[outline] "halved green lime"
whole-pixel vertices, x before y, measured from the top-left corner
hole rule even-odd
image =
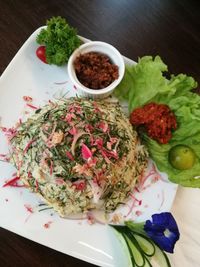
[[[175,168],[179,170],[186,170],[192,168],[195,162],[196,157],[195,153],[189,146],[183,145],[180,144],[175,146],[170,149],[168,157],[170,164]]]

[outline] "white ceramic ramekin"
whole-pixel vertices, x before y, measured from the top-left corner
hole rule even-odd
[[[110,95],[123,78],[125,70],[125,66],[124,61],[122,56],[116,48],[109,44],[104,42],[96,41],[91,41],[93,42],[89,42],[82,45],[73,52],[69,59],[68,64],[68,73],[69,77],[74,85],[76,86],[78,93],[79,97],[80,96],[96,99],[99,98],[104,98]],[[117,65],[119,70],[119,75],[118,79],[114,80],[110,85],[105,88],[101,89],[91,89],[86,87],[80,83],[76,75],[74,67],[74,62],[77,57],[81,54],[87,53],[89,52],[98,52],[106,55],[110,58],[112,63]]]

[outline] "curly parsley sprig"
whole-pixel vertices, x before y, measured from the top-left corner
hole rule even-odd
[[[47,27],[46,29],[42,29],[38,35],[37,36],[36,40],[40,45],[44,45],[45,47],[46,60],[48,64],[54,64],[60,66],[68,62],[68,60],[70,56],[75,49],[80,46],[81,42],[82,41],[78,38],[76,29],[68,25],[67,21],[63,18],[59,16],[57,17],[53,17],[49,20],[47,20]]]

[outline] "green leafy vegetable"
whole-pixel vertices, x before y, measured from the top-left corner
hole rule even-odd
[[[39,44],[47,46],[46,47],[46,59],[49,64],[54,64],[59,66],[64,64],[67,63],[70,56],[75,49],[80,46],[81,42],[82,41],[78,38],[76,30],[68,25],[65,19],[59,16],[57,17],[53,17],[49,20],[47,20],[47,28],[41,30],[36,39],[36,40]]]
[[[158,55],[154,59],[150,56],[146,56],[138,60],[138,64],[133,66],[127,66],[125,76],[121,83],[116,90],[116,95],[121,99],[128,100],[129,108],[130,113],[134,109],[148,103],[153,102],[167,104],[176,116],[178,125],[177,130],[173,132],[173,136],[169,143],[164,145],[158,143],[150,138],[143,132],[140,133],[149,151],[151,157],[156,163],[159,170],[167,173],[170,180],[183,186],[196,187],[200,187],[200,96],[192,92],[191,90],[197,87],[197,82],[191,77],[184,74],[180,74],[176,76],[172,75],[170,79],[167,79],[163,74],[163,72],[167,71],[167,67]],[[168,160],[168,154],[171,148],[179,144],[186,145],[190,147],[195,152],[196,158],[194,165],[191,169],[185,170],[178,170],[172,167]]]

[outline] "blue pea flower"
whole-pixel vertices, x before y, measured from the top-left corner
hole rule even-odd
[[[171,213],[167,212],[162,212],[164,213],[156,214],[152,215],[152,221],[148,220],[146,222],[144,225],[144,229],[147,235],[162,249],[167,252],[172,253],[173,253],[175,243],[178,240],[180,235],[177,224],[174,218]]]

